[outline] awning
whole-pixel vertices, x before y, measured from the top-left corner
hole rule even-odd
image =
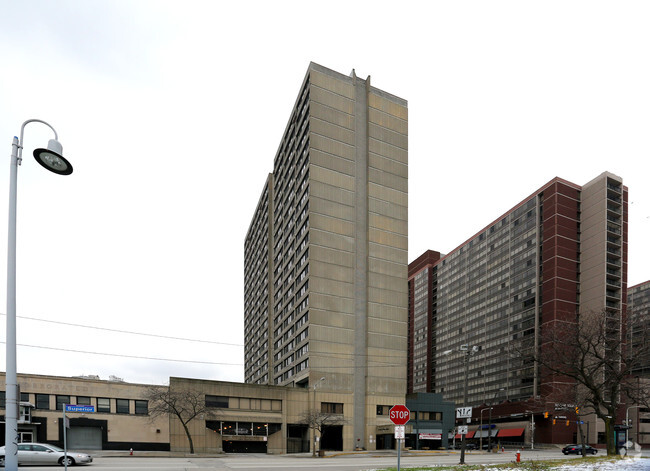
[[[470,431],[466,434],[466,438],[469,439],[473,438],[475,433],[474,431]],[[460,434],[456,434],[455,437],[456,440],[462,439],[462,435]]]
[[[495,437],[498,431],[498,429],[492,429],[490,435],[490,430],[477,430],[475,435],[474,438],[487,438],[491,435],[493,437]]]
[[[514,428],[510,429],[503,429],[499,430],[498,435],[499,438],[510,437],[517,437],[521,436],[524,432],[525,428]]]

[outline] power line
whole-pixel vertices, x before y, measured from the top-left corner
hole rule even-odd
[[[242,347],[245,345],[241,344],[229,343],[205,340],[161,335],[155,334],[131,331],[101,327],[81,324],[77,324],[60,321],[24,316],[16,316],[17,318],[27,320],[50,323],[52,324],[61,325],[84,328],[110,332],[150,337],[184,341],[229,346]],[[4,313],[0,313],[3,317],[7,315]]]
[[[17,346],[24,347],[42,349],[74,353],[90,354],[95,355],[126,358],[148,360],[188,363],[213,365],[230,366],[243,366],[243,363],[229,363],[217,362],[197,361],[189,360],[171,359],[131,355],[96,352],[60,348],[58,347],[51,347],[21,344],[17,344]],[[0,341],[0,343],[5,344],[5,341]]]
[[[172,340],[238,347],[244,347],[244,344],[238,344],[171,336],[108,328],[82,324],[78,324],[61,321],[25,316],[15,316],[20,319],[53,324],[111,332],[115,333],[135,335]],[[51,347],[21,344],[26,347],[65,351],[73,353],[80,353],[129,358],[150,360],[207,364],[238,366],[244,365],[240,363],[220,363],[169,359],[153,358],[115,354],[96,352],[90,352],[73,350]],[[370,354],[346,353],[341,352],[334,354],[333,359],[345,359],[341,357],[353,357],[360,356],[370,358]],[[388,367],[399,366],[403,366],[389,361],[385,362],[375,360],[371,360],[372,366],[384,365]],[[337,369],[343,369],[354,368],[354,366],[340,366],[336,367],[330,366],[330,368]],[[393,356],[375,355],[374,358],[378,359],[383,358],[393,358]],[[0,315],[6,316],[5,312]]]
[[[40,318],[24,316],[15,316],[21,319],[60,325],[104,331],[116,333],[135,335],[173,340],[228,346],[241,347],[245,346],[242,344],[229,343],[205,340],[170,336],[132,331],[116,329],[80,324],[70,323],[66,322]],[[361,356],[370,358],[371,354],[346,353],[343,352],[334,354],[339,357],[342,356],[352,357]],[[393,358],[393,355],[374,355],[373,358]],[[4,313],[0,313],[3,317],[7,315]],[[33,348],[40,348],[37,345]],[[387,365],[393,364],[388,362]]]
[[[159,361],[185,363],[226,366],[245,366],[241,363],[235,363],[215,362],[188,360],[172,359],[140,356],[87,351],[54,347],[40,346],[24,344],[17,344],[17,346],[31,348],[41,349],[71,353],[84,354],[88,354],[102,356],[117,357],[134,359]],[[329,366],[330,369],[348,369],[352,370],[356,369],[353,364],[348,366]],[[387,363],[378,363],[385,367],[403,367],[403,365]],[[378,367],[374,365],[368,365],[368,367]],[[4,341],[0,341],[1,345],[6,343]]]

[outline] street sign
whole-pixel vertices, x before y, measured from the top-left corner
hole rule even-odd
[[[91,405],[65,405],[65,411],[68,412],[86,412],[88,413],[95,412],[95,407]]]
[[[405,437],[405,426],[403,425],[396,425],[395,428],[395,439],[404,439]]]
[[[458,426],[458,434],[462,435],[466,435],[468,432],[468,426],[464,425],[465,426]]]
[[[408,408],[404,405],[395,405],[390,409],[389,413],[389,417],[392,422],[396,425],[405,425],[409,421],[410,417],[410,412]]]
[[[459,407],[461,408],[456,408],[456,418],[460,419],[465,418],[471,418],[472,416],[472,407]]]

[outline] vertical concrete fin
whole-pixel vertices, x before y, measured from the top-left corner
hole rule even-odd
[[[366,420],[367,372],[368,280],[368,161],[368,104],[369,82],[359,79],[355,75],[354,79],[355,89],[355,140],[356,156],[355,181],[356,191],[355,202],[356,218],[355,241],[356,249],[355,272],[355,331],[354,338],[355,342],[354,377],[354,432],[355,442],[354,447],[366,448],[365,424]]]

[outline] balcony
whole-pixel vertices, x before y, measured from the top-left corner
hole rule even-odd
[[[608,192],[607,197],[607,199],[611,201],[620,205],[622,202],[622,201],[621,197],[617,194],[613,192]]]
[[[607,183],[607,189],[610,190],[611,190],[619,194],[621,194],[621,188],[620,184]]]

